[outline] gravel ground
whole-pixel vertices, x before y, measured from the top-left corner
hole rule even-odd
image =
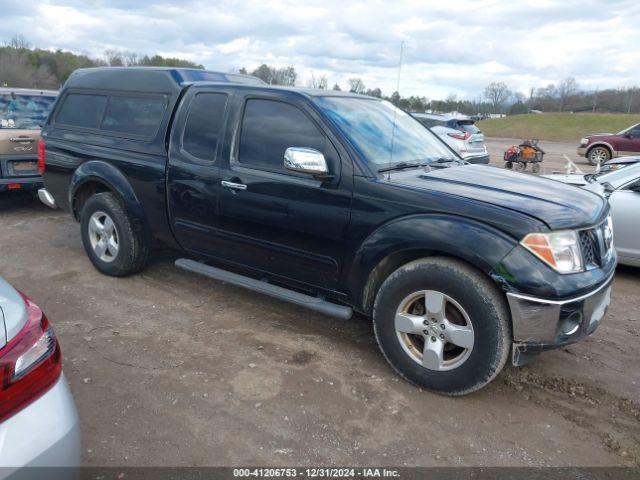
[[[343,322],[176,269],[169,258],[155,259],[143,273],[120,280],[101,275],[91,266],[82,249],[78,226],[67,214],[48,209],[26,195],[0,196],[0,274],[34,299],[47,312],[61,340],[65,371],[77,402],[82,426],[84,463],[91,466],[324,465],[455,466],[587,466],[640,465],[640,353],[637,347],[640,335],[640,269],[618,268],[610,313],[598,332],[583,342],[542,356],[535,364],[519,369],[507,368],[489,387],[471,396],[452,399],[428,393],[399,380],[378,351],[370,323],[362,316]],[[490,140],[491,153],[512,141]]]

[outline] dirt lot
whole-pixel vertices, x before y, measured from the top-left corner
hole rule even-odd
[[[87,465],[345,465],[433,466],[466,465],[534,466],[557,465],[640,465],[640,350],[640,269],[618,268],[610,314],[595,335],[583,342],[542,356],[536,364],[520,369],[506,369],[491,386],[474,395],[453,399],[424,392],[398,379],[378,352],[370,324],[364,317],[342,322],[176,269],[169,258],[156,260],[141,274],[121,280],[100,275],[91,265],[83,252],[77,224],[63,212],[49,210],[28,196],[0,196],[0,274],[41,304],[54,324],[62,343],[65,371],[77,401],[82,424],[84,460]]]
[[[555,171],[565,172],[567,162],[564,155],[570,158],[578,168],[586,173],[592,172],[595,168],[590,166],[585,158],[577,156],[577,144],[573,142],[540,141],[539,145],[545,152],[544,160],[542,165],[541,174],[549,174]],[[485,142],[491,156],[491,163],[497,166],[504,167],[503,153],[509,146],[521,143],[523,139],[505,138],[487,138]]]

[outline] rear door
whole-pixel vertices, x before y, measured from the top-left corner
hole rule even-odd
[[[235,133],[230,154],[221,164],[220,176],[222,183],[219,193],[219,222],[214,254],[227,260],[287,279],[326,289],[335,289],[345,249],[345,234],[350,218],[353,176],[350,161],[315,110],[299,96],[284,92],[268,92],[258,90],[237,95],[234,113],[238,115],[234,122]],[[284,152],[289,147],[313,148],[324,154],[332,179],[320,180],[310,175],[292,172],[284,169]]]
[[[178,243],[187,250],[208,255],[212,253],[213,242],[212,237],[216,235],[219,181],[220,183],[218,161],[226,124],[229,100],[234,92],[225,88],[192,88],[186,94],[176,115],[171,136],[167,177],[167,201],[171,226]]]

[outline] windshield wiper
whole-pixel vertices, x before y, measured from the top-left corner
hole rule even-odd
[[[386,167],[381,168],[377,170],[380,173],[390,171],[403,169],[408,168],[415,168],[425,166],[425,163],[400,162],[400,163]]]
[[[457,163],[464,163],[464,161],[456,158],[439,157],[437,158],[428,160],[428,164],[437,163],[448,163],[452,162]]]

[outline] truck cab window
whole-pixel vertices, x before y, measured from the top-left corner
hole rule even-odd
[[[238,159],[241,164],[260,169],[275,171],[284,171],[284,153],[288,147],[301,147],[312,148],[325,154],[325,136],[311,120],[299,109],[292,105],[277,101],[258,99],[249,99],[246,104],[242,126]]]
[[[186,123],[183,136],[182,147],[186,152],[200,159],[208,161],[213,161],[217,147],[219,136],[221,130],[227,97],[227,94],[217,93],[198,93],[192,101],[190,111]]]

